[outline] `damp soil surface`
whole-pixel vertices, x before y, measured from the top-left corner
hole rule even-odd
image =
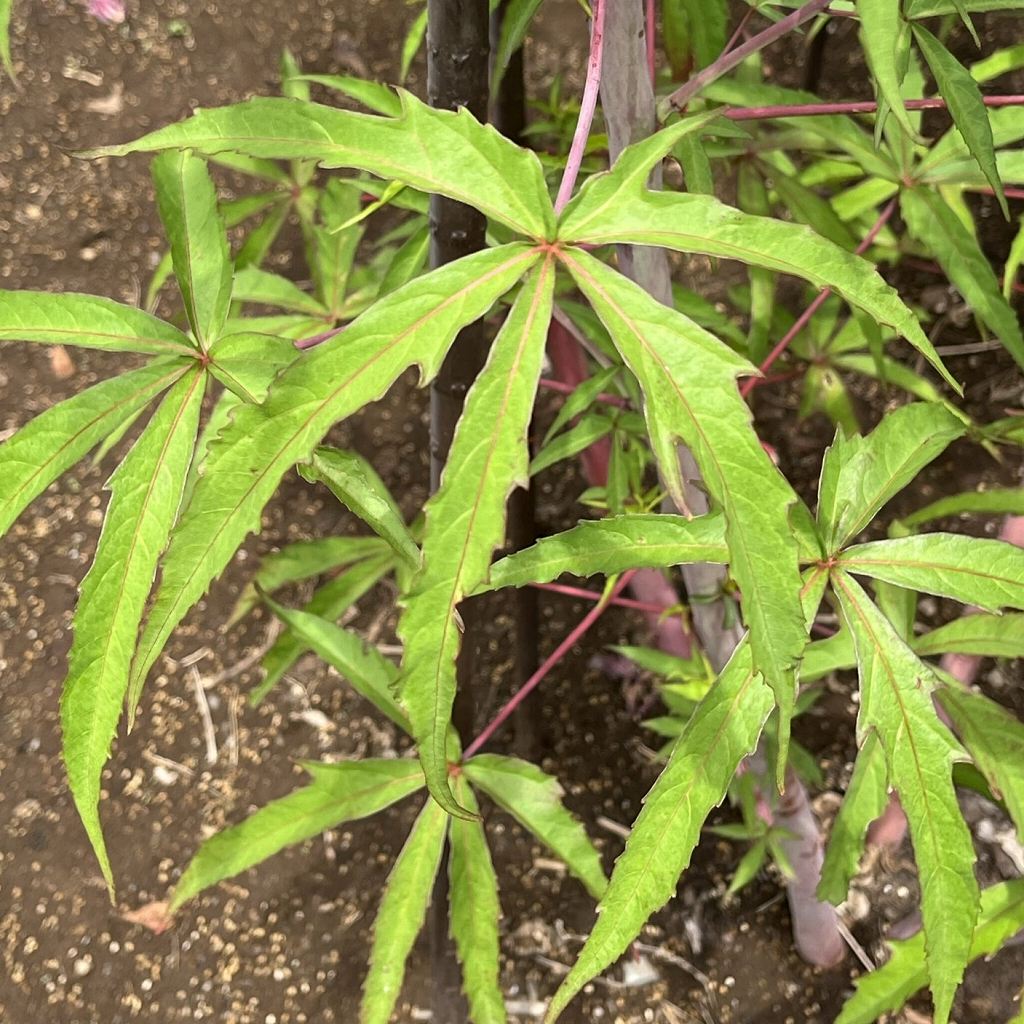
[[[138,918],[163,898],[201,840],[301,782],[298,759],[404,755],[408,744],[316,658],[303,655],[258,709],[245,700],[260,674],[255,664],[274,627],[260,612],[226,628],[233,604],[262,556],[298,538],[360,532],[356,521],[323,492],[290,475],[265,514],[263,527],[183,624],[151,676],[136,729],[118,737],[104,783],[103,818],[119,889],[111,905],[68,794],[60,759],[59,702],[77,586],[97,545],[108,476],[131,436],[98,463],[82,463],[34,502],[0,546],[0,1020],[8,1024],[215,1020],[249,1024],[354,1022],[381,887],[418,808],[415,800],[296,847],[197,898],[159,935]],[[203,107],[275,91],[278,53],[287,44],[308,69],[394,78],[402,34],[415,11],[397,0],[232,0],[131,2],[125,26],[101,26],[77,4],[51,0],[17,1],[12,32],[21,88],[0,84],[0,287],[85,291],[137,303],[162,249],[145,160],[83,162],[70,155],[78,148],[132,137]],[[725,893],[743,846],[708,835],[669,906],[652,919],[630,957],[587,988],[564,1017],[565,1021],[766,1024],[832,1021],[861,968],[853,955],[833,970],[811,969],[794,954],[779,876],[765,871],[735,897]],[[643,641],[643,622],[617,609],[555,671],[532,703],[532,747],[543,768],[557,775],[610,867],[658,769],[638,716],[650,695],[606,671],[595,657],[607,644]],[[502,982],[515,1021],[535,1020],[594,920],[589,897],[513,821],[491,806],[485,819],[502,886]],[[410,380],[336,432],[335,440],[371,456],[410,516],[427,494],[425,402]],[[24,344],[6,349],[0,364],[0,431],[3,437],[52,404],[132,364],[131,358],[72,350],[65,358]],[[917,889],[910,849],[867,857],[843,915],[867,958],[883,960],[886,928],[914,911]],[[822,762],[814,805],[827,823],[848,780],[855,751],[853,679],[841,676],[797,726],[797,736]],[[810,493],[830,428],[819,418],[795,424],[799,394],[784,388],[757,397],[758,418],[792,479]],[[995,1024],[1009,1018],[1024,964],[1020,946],[970,969],[955,1011],[960,1024]],[[577,4],[549,0],[527,63],[531,86],[541,86],[560,68],[577,81],[586,31]],[[481,720],[512,687],[511,608],[499,598],[486,607],[478,661]],[[1020,380],[1007,360],[992,352],[965,356],[953,371],[969,379],[972,411],[987,420],[1020,405]],[[996,464],[969,446],[956,446],[922,480],[913,504],[966,487],[1013,483],[1016,467]],[[1024,864],[995,807],[964,797],[977,834],[982,883],[1018,876]],[[577,519],[583,481],[569,470],[544,474],[537,496],[539,529],[560,529]],[[397,1018],[404,1023],[429,1019],[430,953],[423,942],[413,955]],[[382,584],[361,601],[351,625],[379,642],[393,642],[394,593]],[[865,78],[842,23],[821,91],[846,96]],[[540,597],[541,651],[548,652],[585,611],[574,599],[545,594]],[[981,685],[1020,712],[1019,672],[988,664]],[[867,418],[879,416],[892,396],[862,387],[856,396]],[[279,247],[275,268],[301,279],[300,245]],[[900,281],[915,302],[934,279]],[[799,53],[773,58],[794,79]],[[423,92],[422,66],[415,63],[409,87]],[[492,749],[513,750],[513,734],[501,733]],[[980,21],[983,32],[1009,31],[1008,23]],[[955,527],[984,533],[992,524],[968,521]],[[904,1019],[928,1021],[926,1001]],[[283,596],[299,604],[310,592],[298,587]],[[1005,233],[994,227],[991,245],[1005,250]],[[955,611],[925,606],[935,621]]]

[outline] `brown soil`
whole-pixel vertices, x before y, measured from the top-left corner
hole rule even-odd
[[[201,897],[159,936],[123,916],[164,896],[201,839],[297,784],[299,757],[386,756],[404,742],[313,657],[304,657],[258,711],[243,700],[258,672],[237,673],[208,691],[219,757],[208,764],[188,659],[206,679],[233,667],[264,641],[268,624],[261,615],[225,632],[221,627],[260,556],[298,537],[357,531],[357,523],[322,493],[290,475],[265,517],[263,534],[252,539],[176,635],[147,690],[140,725],[118,741],[105,780],[104,820],[120,891],[111,907],[68,794],[59,757],[58,701],[77,586],[95,549],[113,453],[100,467],[85,462],[34,503],[0,546],[0,958],[0,1019],[9,1024],[216,1020],[260,1024],[354,1021],[376,899],[416,810],[415,801],[287,852]],[[185,113],[275,89],[277,50],[287,43],[311,70],[349,70],[389,77],[410,11],[402,2],[306,0],[199,3],[163,0],[132,7],[124,28],[102,27],[62,0],[17,3],[13,38],[22,89],[0,86],[0,286],[88,291],[136,302],[162,247],[144,160],[84,162],[67,155],[77,147],[134,136]],[[626,988],[621,967],[589,987],[564,1020],[769,1023],[831,1021],[858,971],[853,959],[831,971],[812,970],[794,955],[777,877],[766,872],[735,899],[723,895],[742,848],[708,837],[670,906],[655,917],[642,936],[659,981]],[[589,667],[594,650],[640,636],[640,622],[616,612],[562,665],[533,705],[542,766],[559,777],[610,866],[623,841],[596,824],[599,815],[628,826],[657,772],[618,682]],[[577,883],[557,872],[516,824],[492,809],[486,821],[503,885],[503,984],[509,998],[528,1004],[549,996],[593,919],[593,907]],[[337,440],[374,457],[408,514],[422,504],[427,484],[422,396],[406,384],[337,432]],[[0,363],[0,430],[4,435],[46,407],[125,366],[127,358],[73,350],[70,377],[39,347],[17,346]],[[850,925],[871,956],[880,958],[884,928],[914,906],[914,873],[908,851],[867,864],[850,905]],[[798,726],[798,735],[822,760],[827,782],[817,806],[827,816],[849,776],[853,754],[851,680],[843,678]],[[971,969],[956,1012],[960,1022],[1000,1022],[1009,1017],[1024,961],[1019,948]],[[790,473],[810,485],[826,433],[815,419],[793,430],[795,395],[759,398],[759,412]],[[582,21],[572,0],[551,1],[531,55],[533,79],[581,63]],[[956,448],[917,495],[1009,480],[1007,471]],[[499,599],[489,610],[487,712],[509,685],[509,618]],[[551,472],[542,481],[538,513],[543,529],[571,523],[580,480]],[[426,948],[413,956],[398,1021],[423,1021],[430,980]],[[541,600],[542,649],[550,649],[583,612],[572,601],[546,597]],[[1012,376],[1006,363],[973,356],[979,407],[1001,407],[991,388]],[[1020,872],[997,842],[979,842],[980,870],[985,884]],[[363,601],[356,627],[390,629],[392,595],[383,587]],[[1015,678],[997,666],[985,680],[1008,703]],[[994,809],[973,801],[970,813],[1001,823]],[[885,395],[864,393],[865,407],[881,408]]]

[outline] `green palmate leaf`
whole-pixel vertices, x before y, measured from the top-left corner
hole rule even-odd
[[[888,801],[888,775],[885,754],[876,732],[872,729],[867,735],[858,753],[852,777],[831,830],[817,890],[818,898],[839,905],[848,895],[850,881],[856,872],[863,852],[867,830],[870,824],[880,816]]]
[[[406,961],[423,926],[443,852],[449,819],[442,807],[429,799],[420,813],[388,879],[374,925],[374,934],[369,969],[364,983],[359,1024],[388,1024],[401,989]]]
[[[226,319],[231,299],[232,269],[224,223],[218,210],[216,192],[204,160],[185,152],[171,152],[158,155],[151,164],[158,208],[170,246],[173,269],[183,298],[186,314],[201,348],[205,351],[218,336]]]
[[[430,792],[451,813],[465,814],[453,801],[449,790],[446,738],[456,683],[455,665],[460,643],[456,614],[459,602],[486,580],[493,550],[505,540],[505,504],[511,489],[527,481],[527,433],[538,383],[552,306],[555,269],[550,259],[537,268],[524,285],[492,347],[489,360],[471,388],[453,440],[439,489],[426,504],[422,568],[411,585],[398,630],[405,644],[400,699],[409,714]]]
[[[1017,613],[995,614],[977,613],[962,616],[915,639],[912,644],[918,656],[934,656],[951,653],[1007,658],[1024,657],[1024,614]]]
[[[1024,515],[1024,488],[1003,489],[996,488],[989,491],[970,491],[944,497],[901,519],[899,523],[908,528],[914,528],[935,520],[967,513]]]
[[[471,1018],[475,1024],[506,1024],[505,1006],[499,984],[499,940],[498,925],[501,914],[498,896],[498,885],[482,822],[456,817],[451,820],[449,875],[450,930],[462,968],[464,990],[468,999]],[[461,776],[456,785],[456,798],[473,814],[477,813],[476,802],[471,788]]]
[[[387,546],[375,537],[351,537],[339,536],[293,542],[282,549],[264,557],[253,581],[241,593],[233,609],[227,625],[235,624],[260,602],[260,591],[272,593],[284,584],[310,578],[340,567],[385,554]]]
[[[810,189],[803,186],[783,172],[774,169],[772,185],[779,197],[799,220],[807,224],[820,234],[842,247],[851,251],[857,247],[857,242],[851,231],[838,216],[829,202]]]
[[[198,367],[175,384],[134,446],[109,481],[112,493],[93,565],[83,581],[74,619],[74,636],[61,703],[64,756],[71,792],[111,892],[114,884],[98,814],[101,776],[125,701],[134,642],[161,555],[177,514],[194,445],[206,378]]]
[[[897,57],[897,48],[900,37],[906,28],[901,15],[900,0],[857,0],[857,14],[860,20],[860,37],[871,72],[877,86],[880,101],[884,100],[890,110],[908,135],[915,138],[918,134],[911,123],[906,110],[901,89],[902,78]]]
[[[840,438],[827,450],[823,465],[819,494],[818,518],[825,532],[826,547],[832,552],[861,532],[888,501],[908,484],[951,443],[965,432],[964,425],[941,405],[915,403],[888,413],[868,437]]]
[[[971,75],[934,35],[920,24],[914,24],[913,29],[914,36],[935,78],[938,90],[946,101],[955,125],[995,193],[1005,217],[1009,219],[1008,207],[996,163],[993,135],[986,108],[978,85]]]
[[[928,971],[925,959],[925,936],[919,933],[910,939],[890,943],[891,957],[881,968],[864,975],[856,982],[856,993],[844,1004],[835,1024],[871,1024],[900,1009],[908,999],[928,983]],[[969,952],[970,961],[996,953],[1024,924],[1024,880],[1018,879],[988,887],[980,893],[980,909]]]
[[[277,374],[297,360],[299,354],[290,340],[273,335],[244,332],[222,336],[215,341],[210,350],[211,362],[209,366],[211,374],[242,400],[251,403],[258,403],[264,400]]]
[[[0,536],[4,533],[30,502],[71,466],[122,425],[131,422],[152,399],[182,376],[192,361],[167,362],[159,361],[102,382],[54,406],[32,419],[0,446],[0,478],[4,482],[0,494]]]
[[[907,646],[850,575],[838,571],[831,577],[845,621],[853,634],[857,654],[861,699],[858,729],[863,737],[874,728],[885,752],[890,782],[899,795],[908,820],[922,885],[922,913],[928,965],[937,1022],[947,1024],[952,1000],[966,964],[978,907],[978,891],[973,872],[974,854],[970,834],[960,812],[952,780],[952,762],[962,756],[958,744],[936,715],[930,694],[935,684],[934,674]]]
[[[584,240],[592,231],[600,231],[607,221],[608,216],[625,195],[644,191],[653,168],[684,138],[700,131],[719,115],[719,111],[709,111],[681,119],[669,126],[623,149],[610,169],[590,177],[564,211],[559,221],[559,237],[566,241]]]
[[[1004,541],[969,537],[954,534],[934,533],[866,543],[848,549],[838,558],[842,568],[914,590],[946,597],[992,611],[1005,607],[1024,608],[1024,550]]]
[[[314,780],[308,785],[266,805],[237,825],[216,834],[204,843],[187,866],[171,897],[170,908],[172,913],[204,889],[260,863],[286,847],[310,838],[342,823],[369,817],[423,787],[423,777],[418,765],[407,760],[368,759],[361,761],[331,763],[301,762]]]
[[[513,54],[522,46],[531,23],[543,0],[509,0],[502,12],[500,35],[494,61],[491,88],[491,94],[497,96],[500,85]]]
[[[568,530],[542,539],[532,546],[498,561],[492,566],[487,584],[479,590],[491,590],[554,580],[564,572],[583,577],[599,574],[612,575],[629,569],[701,562],[725,563],[730,556],[725,541],[725,520],[715,513],[691,519],[664,514],[630,514],[583,522]]]
[[[1024,724],[1012,713],[983,695],[970,692],[957,684],[940,688],[938,696],[978,768],[984,776],[996,797],[1002,799],[1019,834],[1024,834]]]
[[[892,327],[920,351],[956,390],[960,389],[943,365],[916,318],[868,261],[841,248],[805,226],[745,214],[706,195],[645,191],[642,177],[632,174],[619,189],[599,188],[601,178],[593,179],[596,187],[588,192],[586,187],[566,210],[558,228],[562,242],[586,242],[599,245],[614,243],[662,246],[674,250],[727,257],[803,278],[820,287],[830,287],[850,304],[867,312],[878,323]],[[660,156],[654,147],[643,156]]]
[[[423,192],[441,194],[468,204],[518,232],[538,239],[551,236],[555,219],[539,160],[533,152],[517,147],[490,126],[483,126],[463,108],[457,113],[433,109],[402,90],[402,116],[393,119],[280,98],[259,98],[232,106],[200,111],[181,123],[162,128],[131,143],[92,151],[89,155],[125,155],[132,152],[189,148],[206,155],[234,151],[257,157],[282,159],[313,158],[323,167],[349,167],[368,171],[382,178],[399,180]]]
[[[774,690],[780,709],[780,756],[784,758],[789,718],[795,697],[795,667],[807,639],[800,610],[797,544],[788,523],[788,509],[796,498],[765,452],[751,426],[750,411],[736,389],[735,376],[749,371],[749,364],[685,316],[656,302],[641,288],[582,251],[562,256],[577,282],[598,313],[644,392],[644,411],[653,448],[668,489],[679,508],[686,508],[676,445],[681,440],[691,449],[707,486],[724,511],[731,573],[740,587],[745,620],[750,629],[754,662]]]
[[[300,640],[347,679],[354,689],[405,731],[409,731],[408,720],[396,703],[393,693],[393,688],[398,676],[397,667],[354,632],[316,614],[285,607],[268,598],[264,598],[267,604]]]
[[[0,341],[19,341],[82,346],[113,351],[131,351],[155,355],[194,356],[197,351],[187,336],[176,328],[138,309],[102,297],[72,293],[59,294],[27,291],[10,292],[0,291]]]
[[[296,312],[306,313],[314,317],[325,317],[329,310],[315,298],[300,289],[292,282],[280,275],[263,270],[255,266],[247,266],[236,273],[232,297],[235,301],[256,303]]]
[[[198,479],[192,498],[173,536],[163,569],[162,582],[133,666],[133,678],[144,678],[176,624],[224,567],[248,532],[260,529],[260,511],[273,494],[282,476],[293,464],[308,457],[332,424],[381,396],[410,364],[420,362],[425,380],[433,376],[460,327],[482,315],[528,268],[536,256],[524,245],[511,245],[475,254],[417,279],[378,303],[350,325],[343,336],[309,351],[280,376],[267,400],[260,406],[243,405],[211,446],[206,473]]]
[[[310,615],[334,621],[345,613],[394,566],[389,551],[386,555],[361,561],[337,576],[319,589],[303,610]],[[250,703],[257,706],[307,648],[302,637],[288,630],[278,638],[262,660],[263,679],[250,693]]]
[[[607,884],[600,857],[583,827],[569,812],[562,803],[563,790],[557,780],[534,765],[516,758],[496,755],[479,754],[464,764],[464,771],[469,779],[565,862],[569,869],[586,887],[595,900],[602,896]]]
[[[430,233],[429,226],[425,224],[404,242],[394,255],[380,283],[380,295],[386,295],[403,285],[422,272],[429,254]]]
[[[322,446],[314,454],[312,461],[300,468],[301,475],[308,480],[324,482],[340,501],[384,539],[409,566],[415,569],[420,565],[420,551],[412,537],[393,498],[371,464],[357,453]]]
[[[638,934],[649,917],[670,899],[699,839],[702,825],[710,811],[721,802],[740,760],[752,751],[772,707],[772,694],[754,670],[749,644],[743,641],[713,687],[698,706],[672,750],[669,761],[647,796],[623,852],[615,864],[610,884],[600,904],[598,919],[577,961],[550,1004],[546,1021],[554,1022],[575,994],[590,980],[616,960]]]
[[[400,82],[404,83],[409,73],[412,63],[422,44],[427,30],[427,10],[423,9],[417,16],[404,37],[401,52]]]
[[[901,208],[912,235],[927,245],[950,279],[981,321],[996,334],[1019,365],[1024,366],[1024,339],[1018,318],[1003,296],[995,273],[967,228],[937,192],[928,188],[905,189],[901,198]]]

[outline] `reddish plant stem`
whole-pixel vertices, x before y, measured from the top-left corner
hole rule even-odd
[[[540,383],[541,387],[566,395],[572,394],[578,385],[564,383],[558,380],[549,378],[541,378]],[[603,392],[596,395],[596,401],[624,408],[628,408],[630,404],[627,399],[621,396]]]
[[[609,594],[603,595],[601,600],[585,615],[541,665],[533,675],[501,709],[498,713],[465,750],[463,760],[469,759],[481,748],[506,721],[527,696],[538,686],[578,640],[584,635],[631,580],[637,570],[630,570],[620,576]]]
[[[1004,195],[1009,199],[1024,199],[1024,189],[1016,188],[1004,188]],[[982,194],[991,195],[995,195],[995,190],[989,186],[967,186],[969,190]]]
[[[732,50],[726,52],[670,95],[661,105],[659,112],[663,122],[672,110],[683,110],[688,102],[705,87],[726,74],[750,56],[786,35],[826,9],[831,0],[810,0],[806,4],[754,36]]]
[[[605,11],[608,0],[594,0],[594,17],[591,29],[590,50],[588,58],[587,72],[579,117],[567,161],[554,206],[556,213],[560,214],[570,200],[579,173],[597,104],[601,75],[604,33]]]
[[[677,616],[682,614],[671,606],[664,606],[656,603],[624,597],[616,597],[609,602],[613,605],[628,608],[661,617],[666,615]],[[598,591],[561,584],[551,583],[532,583],[530,586],[543,590],[568,596],[596,602],[601,601],[603,597],[602,593]]]
[[[875,113],[879,105],[874,101],[851,101],[828,103],[780,105],[757,107],[730,107],[721,112],[724,117],[736,121],[844,114]],[[985,105],[991,107],[1024,106],[1024,95],[991,95],[982,97]],[[912,110],[947,109],[947,102],[938,96],[934,98],[910,99],[905,102],[906,108]]]
[[[744,13],[732,35],[724,48],[723,53],[729,53],[744,34],[746,28],[756,9],[754,6],[750,6]]]
[[[817,296],[770,352],[760,365],[761,372],[765,373],[785,351],[796,336],[801,332],[832,293],[832,288],[826,288],[821,290]],[[858,255],[863,254],[873,243],[879,233],[894,213],[897,205],[897,198],[893,197],[885,207],[865,237],[855,250]],[[764,378],[751,377],[741,387],[741,394],[745,399],[757,385],[763,382]]]
[[[298,339],[293,342],[296,349],[303,350],[317,346],[331,339],[343,331],[347,325],[334,328],[307,338]]]

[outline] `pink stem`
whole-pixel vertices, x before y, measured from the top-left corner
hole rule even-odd
[[[760,365],[761,373],[767,371],[789,346],[792,341],[806,326],[831,294],[831,287],[820,290],[818,295],[775,346]],[[894,196],[882,211],[870,230],[855,251],[859,255],[864,253],[873,243],[879,233],[894,213],[898,200]],[[740,389],[741,394],[745,399],[764,378],[752,378],[748,379]]]
[[[621,575],[610,593],[606,595],[588,612],[534,673],[465,750],[463,759],[467,760],[477,752],[505,722],[522,702],[545,678],[577,641],[584,635],[631,580],[637,570],[631,570]]]
[[[677,617],[681,612],[671,610],[673,606],[668,606],[657,603],[622,597],[616,597],[609,602],[613,605],[640,611],[656,616],[663,616],[670,614]],[[602,593],[598,591],[561,584],[551,583],[533,583],[529,586],[539,589],[568,596],[596,602],[603,599]]]
[[[751,18],[755,12],[756,8],[751,5],[744,13],[737,27],[724,48],[723,53],[729,53],[743,34]]]
[[[663,105],[666,114],[672,109],[683,110],[688,102],[705,87],[730,71],[751,55],[758,52],[823,11],[828,7],[830,0],[810,0],[806,4],[754,36],[736,48],[723,54],[669,96]]]
[[[554,206],[556,213],[561,213],[570,200],[581,166],[592,124],[599,93],[603,47],[605,13],[607,0],[594,0],[594,17],[592,27],[586,80],[577,124],[562,179]]]
[[[549,378],[541,378],[540,384],[543,388],[567,395],[572,394],[578,385],[574,384],[566,384],[561,381]],[[621,396],[607,393],[599,393],[596,397],[596,401],[624,408],[629,408],[629,401]]]
[[[306,338],[294,340],[294,348],[301,350],[305,350],[319,345],[331,339],[343,331],[347,325],[342,326],[328,330],[319,334]]]
[[[939,264],[931,261],[921,260],[910,257],[905,257],[903,262],[908,266],[935,274],[943,275],[946,273]],[[1011,285],[1012,290],[1017,293],[1024,294],[1024,283],[1015,280]],[[1000,284],[1002,285],[1004,280],[1001,277]]]
[[[877,111],[877,101],[852,101],[848,102],[785,105],[755,107],[735,107],[724,110],[722,115],[734,121],[843,114],[870,113]],[[1024,106],[1024,95],[992,95],[982,97],[986,106],[993,107]],[[947,102],[939,97],[906,100],[905,107],[911,110],[946,109]]]

